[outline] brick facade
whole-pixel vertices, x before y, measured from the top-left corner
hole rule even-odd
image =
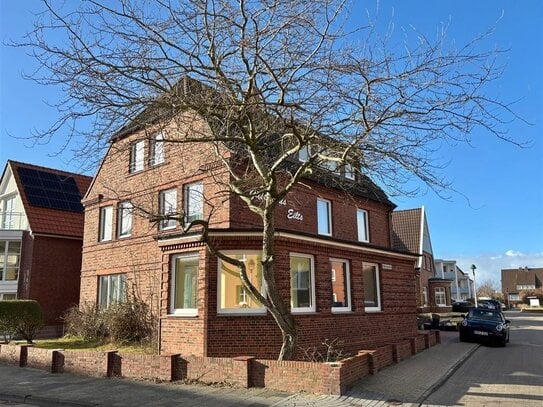
[[[64,238],[59,236],[31,235],[24,231],[22,240],[21,261],[18,284],[18,290],[19,298],[36,300],[41,306],[44,313],[45,327],[41,332],[42,336],[61,336],[63,331],[63,322],[62,318],[67,309],[79,303],[81,255],[82,239]]]
[[[100,275],[126,274],[127,286],[152,306],[159,318],[160,351],[165,354],[179,354],[203,357],[230,357],[249,355],[261,358],[276,358],[281,345],[280,332],[270,314],[252,315],[218,313],[218,262],[199,240],[199,235],[183,235],[179,227],[163,232],[148,215],[158,211],[160,191],[175,189],[177,193],[177,207],[180,212],[185,204],[184,187],[197,181],[203,184],[205,200],[203,216],[210,221],[211,233],[215,243],[222,250],[259,251],[262,243],[260,219],[237,199],[224,192],[229,179],[210,146],[178,143],[165,143],[165,162],[157,166],[150,166],[146,158],[144,171],[129,173],[130,144],[137,140],[145,140],[146,157],[150,148],[149,139],[154,129],[147,129],[114,141],[85,199],[85,225],[81,279],[80,303],[97,303]],[[295,253],[312,256],[314,266],[315,312],[296,315],[300,348],[321,347],[324,340],[338,339],[344,342],[344,350],[350,352],[375,348],[416,334],[416,301],[414,268],[415,256],[391,250],[390,223],[392,204],[357,196],[307,180],[290,192],[276,213],[276,284],[283,298],[290,303],[290,254]],[[190,254],[198,257],[196,316],[172,316],[172,267],[175,256]],[[350,312],[332,313],[332,285],[330,267],[330,258],[345,260],[349,266],[351,306]],[[362,263],[374,263],[378,266],[381,303],[380,312],[366,312]],[[130,200],[135,208],[130,237],[118,238],[117,208],[120,202]],[[317,201],[320,197],[331,203],[332,232],[330,236],[317,236]],[[113,239],[99,242],[100,209],[111,205],[113,214]],[[369,243],[358,242],[357,208],[368,212]],[[192,127],[206,133],[206,125],[195,119]]]

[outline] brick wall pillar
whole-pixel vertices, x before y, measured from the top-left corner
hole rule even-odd
[[[395,344],[392,344],[392,354],[393,362],[395,363],[399,363],[400,359],[398,348],[398,344],[397,343],[393,343]]]
[[[433,330],[432,332],[435,334],[436,344],[440,344],[441,343],[441,339],[440,330]]]
[[[252,361],[256,358],[252,356],[239,356],[234,358],[233,359],[233,378],[237,383],[245,388],[249,388],[251,381],[251,369]]]
[[[53,350],[52,352],[51,373],[63,373],[64,369],[64,355],[62,350]]]
[[[411,349],[411,353],[412,355],[416,355],[417,351],[416,341],[416,337],[411,337],[413,338],[408,338],[409,342],[410,340]]]
[[[172,381],[180,379],[178,376],[178,369],[176,369],[177,364],[177,360],[180,355],[178,354],[161,354],[159,357],[159,379],[165,381]]]

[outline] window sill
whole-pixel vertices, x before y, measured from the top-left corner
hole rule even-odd
[[[382,309],[371,309],[365,308],[365,312],[368,313],[378,313],[382,312]]]
[[[217,312],[217,316],[248,316],[252,315],[253,316],[258,315],[262,316],[267,314],[267,309],[263,308],[265,309],[249,310],[218,310]]]
[[[197,318],[198,316],[197,310],[196,313],[170,313],[166,315],[166,317],[171,318]]]
[[[314,314],[315,314],[318,312],[314,309],[306,309],[308,310],[301,309],[291,309],[291,313],[294,315]]]

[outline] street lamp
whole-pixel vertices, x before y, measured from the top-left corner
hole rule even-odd
[[[477,295],[476,288],[476,271],[475,273],[476,268],[475,264],[472,264],[470,267],[473,273],[473,285],[474,293],[475,307],[478,307]]]

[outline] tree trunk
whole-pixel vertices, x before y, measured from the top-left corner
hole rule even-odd
[[[277,360],[290,360],[294,358],[297,344],[297,327],[289,306],[278,291],[275,280],[275,274],[276,270],[275,265],[276,254],[275,249],[275,234],[274,209],[269,209],[264,212],[263,221],[263,237],[262,246],[263,274],[266,285],[266,293],[268,300],[273,304],[268,309],[274,318],[281,331],[282,337],[282,346]]]

